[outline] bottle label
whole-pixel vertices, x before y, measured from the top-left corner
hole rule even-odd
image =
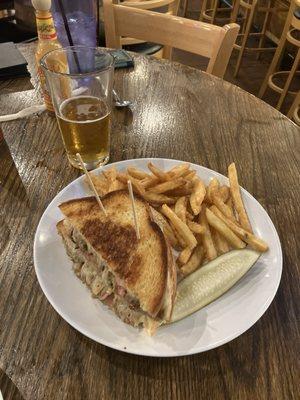
[[[37,29],[38,33],[39,39],[46,40],[52,40],[57,38],[57,36],[53,21],[51,14],[48,14],[50,15],[44,17],[38,16],[36,16]]]

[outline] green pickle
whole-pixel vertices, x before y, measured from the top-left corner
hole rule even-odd
[[[218,298],[235,285],[255,263],[261,254],[251,249],[243,249],[241,250],[233,250],[217,258],[203,266],[188,276],[179,283],[177,289],[177,295],[171,318],[170,323],[180,320],[192,314]]]

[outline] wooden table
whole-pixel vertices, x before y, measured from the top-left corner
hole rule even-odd
[[[32,249],[35,230],[43,211],[56,194],[79,174],[67,161],[55,119],[44,113],[16,121],[2,124],[4,138],[0,138],[0,177],[1,189],[0,222],[1,235],[0,302],[0,387],[6,400],[73,399],[184,399],[257,399],[262,400],[299,399],[299,362],[297,320],[297,297],[299,293],[299,257],[298,249],[299,197],[299,166],[300,130],[294,123],[265,103],[234,86],[197,70],[180,65],[137,56],[135,69],[118,71],[116,75],[116,87],[120,94],[134,101],[133,111],[114,111],[111,161],[142,157],[168,157],[194,162],[224,173],[232,159],[237,163],[243,186],[253,194],[269,213],[281,238],[284,256],[282,281],[275,299],[266,313],[251,329],[235,340],[214,350],[193,356],[168,359],[139,357],[112,350],[92,341],[70,327],[52,308],[41,291],[34,272]],[[10,113],[40,101],[36,89],[28,89],[24,80],[0,83],[0,114]],[[32,69],[34,45],[28,45],[21,48]],[[15,93],[20,87],[27,90]]]

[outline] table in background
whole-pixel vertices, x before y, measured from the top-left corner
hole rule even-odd
[[[116,87],[120,94],[134,101],[133,110],[114,111],[111,154],[111,161],[143,157],[167,157],[193,162],[225,174],[229,163],[235,159],[243,186],[265,207],[277,229],[283,246],[284,262],[282,281],[275,299],[263,317],[243,335],[222,347],[197,355],[169,359],[140,357],[119,352],[103,346],[85,337],[67,324],[53,309],[41,291],[34,272],[32,249],[35,231],[39,220],[47,205],[60,190],[80,174],[68,164],[55,119],[46,113],[2,124],[3,136],[0,143],[0,226],[1,232],[0,252],[1,256],[0,335],[0,385],[6,400],[16,400],[18,395],[26,400],[99,399],[173,399],[288,400],[300,398],[297,341],[297,298],[299,291],[298,219],[299,224],[299,167],[300,129],[283,115],[253,96],[226,82],[194,69],[164,61],[136,56],[136,69],[117,71],[116,76]],[[0,83],[0,92],[6,86],[6,91],[0,98],[0,114],[15,112],[41,100],[36,89],[13,93],[26,82],[22,79],[10,84]],[[29,68],[33,71],[34,44],[20,47],[29,62]],[[37,80],[33,76],[32,83],[37,86]]]

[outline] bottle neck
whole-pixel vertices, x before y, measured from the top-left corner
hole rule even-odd
[[[45,40],[49,41],[56,40],[57,38],[56,30],[54,24],[52,15],[50,11],[38,11],[37,9],[36,14],[36,19],[38,36],[39,40]]]

